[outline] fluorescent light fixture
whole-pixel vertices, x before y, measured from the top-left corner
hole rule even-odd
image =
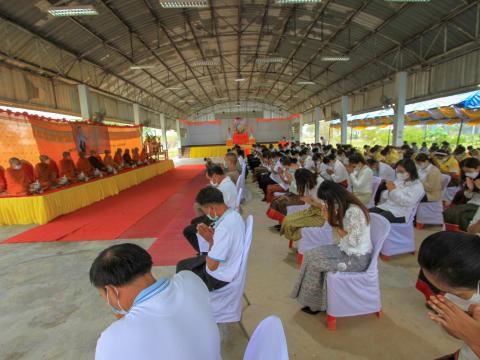
[[[401,2],[399,3],[408,2],[430,2],[430,0],[386,0],[384,1],[391,2]]]
[[[153,65],[135,65],[129,67],[131,68],[129,69],[134,70],[151,69],[156,67],[158,66],[151,64]]]
[[[311,81],[298,81],[297,84],[300,85],[315,85],[315,82]]]
[[[198,0],[190,1],[184,0],[170,1],[166,1],[160,0],[159,2],[162,7],[165,8],[204,8],[209,6],[208,0]]]
[[[205,66],[218,66],[219,64],[217,60],[197,60],[192,63],[192,66],[196,67]]]
[[[338,61],[349,61],[350,59],[350,57],[346,56],[325,56],[321,58],[321,61],[337,62]]]
[[[254,61],[258,64],[264,64],[279,63],[283,63],[284,59],[285,58],[279,57],[268,57],[264,58],[258,58]]]
[[[242,105],[240,104],[236,104],[237,107],[240,107]]]
[[[222,98],[216,98],[213,100],[218,101],[222,101],[230,99],[226,97]]]
[[[235,80],[237,82],[241,82],[246,80],[244,77],[239,74]]]
[[[166,90],[180,90],[183,88],[179,87],[167,87]]]
[[[83,16],[87,16],[98,15],[98,11],[96,9],[93,5],[72,5],[68,6],[49,7],[48,12],[53,16],[60,17]]]
[[[304,4],[315,3],[319,3],[323,0],[276,0],[276,4]]]

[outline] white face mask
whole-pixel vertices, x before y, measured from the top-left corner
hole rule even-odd
[[[480,280],[477,285],[477,293],[473,294],[471,298],[467,300],[461,298],[455,295],[448,293],[444,296],[453,302],[463,310],[468,312],[470,305],[475,304],[480,304]]]
[[[410,176],[406,173],[401,173],[397,172],[396,175],[397,179],[402,181],[406,181],[409,177]]]
[[[18,170],[22,169],[21,168],[21,165],[15,165],[14,164],[13,169]]]
[[[465,175],[473,180],[477,178],[479,174],[479,172],[475,171],[476,172],[471,172],[465,173]]]
[[[217,184],[212,180],[210,180],[210,185],[213,187],[217,187]]]
[[[428,167],[428,163],[420,163],[422,164],[417,164],[417,168],[421,170],[426,169]]]

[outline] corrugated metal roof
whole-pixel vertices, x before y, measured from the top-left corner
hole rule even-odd
[[[0,4],[1,22],[16,23],[16,30],[9,32],[9,52],[17,58],[47,69],[57,66],[69,68],[75,57],[82,57],[84,64],[73,64],[68,75],[83,81],[87,77],[99,77],[94,68],[103,69],[125,81],[141,88],[162,100],[187,112],[191,112],[212,104],[219,94],[230,97],[232,101],[242,100],[262,94],[265,102],[288,108],[296,107],[303,99],[316,100],[328,89],[329,95],[355,91],[398,70],[418,64],[424,66],[438,59],[438,55],[473,41],[476,17],[474,7],[479,1],[460,2],[456,0],[444,0],[418,4],[393,3],[382,0],[326,0],[317,4],[277,5],[274,0],[239,1],[235,0],[211,1],[211,7],[198,9],[163,9],[157,0],[82,0],[81,3],[94,3],[99,12],[99,16],[76,18],[54,18],[46,12],[55,0],[2,0]],[[41,47],[63,48],[64,64],[58,64],[33,45],[31,32],[36,33],[41,41]],[[279,56],[285,58],[285,64],[269,65],[256,65],[255,57]],[[322,56],[340,55],[348,55],[351,61],[332,63],[321,61]],[[194,67],[192,63],[204,57],[218,62],[218,67]],[[124,91],[110,78],[105,82],[112,93]],[[154,69],[130,70],[132,64],[156,65]],[[234,80],[239,72],[248,80],[238,85]],[[312,80],[317,84],[305,86],[296,84],[300,80]],[[174,85],[182,88],[174,91],[165,88]],[[193,99],[196,103],[180,103],[187,99]],[[53,56],[61,52],[47,51]],[[239,41],[239,10],[241,20]],[[296,96],[302,92],[301,100]]]

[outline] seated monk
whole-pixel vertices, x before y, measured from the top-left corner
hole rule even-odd
[[[61,177],[65,177],[67,178],[69,182],[73,182],[76,180],[78,173],[75,165],[72,159],[69,151],[63,153],[63,157],[59,164],[60,164],[59,175]]]
[[[49,158],[48,166],[49,166],[50,171],[52,171],[55,175],[58,179],[59,177],[59,169],[57,165],[56,161],[52,160],[54,159]]]
[[[130,154],[130,150],[129,149],[125,149],[123,156],[123,161],[125,166],[130,166],[134,165],[134,162]]]
[[[34,174],[34,168],[32,164],[26,160],[22,159],[20,161],[22,164],[22,166],[32,182],[33,182],[35,177]]]
[[[50,158],[44,154],[39,157],[40,161],[35,167],[35,177],[39,182],[42,189],[45,190],[57,185],[57,176],[55,172],[51,170],[49,166]]]
[[[111,166],[109,167],[115,168],[116,166],[115,162],[111,154],[111,151],[106,149],[104,152],[103,164],[107,167]]]
[[[149,159],[147,153],[145,145],[142,149],[141,153],[140,154],[140,161],[143,163],[147,163]]]
[[[90,153],[90,157],[88,159],[93,168],[105,172],[107,172],[107,169],[104,164],[102,160],[96,151],[92,150]]]
[[[139,164],[141,163],[139,151],[139,148],[134,148],[132,151],[132,159],[135,164]]]
[[[120,169],[121,168],[124,166],[123,162],[122,151],[119,147],[116,151],[114,158],[114,161],[116,165],[116,167]]]
[[[5,171],[3,167],[1,165],[0,168],[0,193],[3,193],[6,189]]]
[[[94,176],[94,168],[87,157],[85,152],[79,152],[79,158],[76,165],[78,173],[82,173],[89,178]]]
[[[29,193],[30,186],[33,182],[33,179],[30,175],[30,170],[22,161],[17,158],[11,158],[9,161],[10,166],[5,172],[5,178],[7,186],[7,194],[12,195],[25,195]]]

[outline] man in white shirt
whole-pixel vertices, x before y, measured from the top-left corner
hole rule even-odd
[[[221,359],[219,331],[211,310],[208,290],[199,278],[191,272],[181,272],[169,278],[155,279],[151,272],[152,260],[147,251],[135,244],[120,244],[108,248],[101,252],[92,264],[90,271],[90,281],[95,286],[118,320],[111,324],[101,335],[97,343],[95,360],[129,360],[174,359],[178,360]]]
[[[335,155],[331,154],[325,158],[324,162],[328,164],[328,166],[323,173],[321,172],[322,177],[326,180],[330,180],[340,184],[347,188],[349,175],[343,163],[337,159]]]
[[[196,257],[183,260],[177,264],[177,272],[184,270],[190,270],[197,274],[204,282],[210,291],[221,288],[233,281],[239,272],[242,259],[245,236],[245,224],[242,217],[235,211],[227,207],[224,202],[222,193],[216,188],[208,187],[200,190],[196,198],[196,202],[201,206],[202,210],[208,217],[214,221],[214,226],[208,226],[200,223],[197,227],[198,232],[209,244],[209,250],[207,254],[201,254]]]
[[[349,173],[349,184],[350,184],[352,193],[365,205],[368,204],[372,196],[373,172],[366,164],[366,162],[364,158],[359,152],[351,154],[348,158],[350,164],[347,166],[347,170]]]
[[[374,159],[368,159],[367,161],[367,165],[372,169],[374,176],[380,177],[382,180],[387,181],[395,181],[396,176],[395,174],[395,170],[389,165],[383,162],[380,162]]]
[[[222,192],[225,203],[230,209],[235,209],[237,194],[236,185],[231,181],[230,177],[226,176],[222,167],[217,164],[212,164],[206,168],[206,176],[209,181],[211,186],[217,188]],[[197,225],[202,223],[208,226],[212,224],[213,221],[204,214],[191,220],[191,224],[184,228],[183,233],[184,236],[194,249],[199,253],[199,249],[197,237]]]

